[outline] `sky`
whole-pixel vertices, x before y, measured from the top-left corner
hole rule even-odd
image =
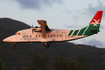
[[[91,36],[81,39],[73,41],[68,41],[71,42],[72,42],[76,44],[82,44],[96,46],[99,48],[105,48],[105,0],[0,0],[0,18],[9,18],[21,21],[31,26],[39,26],[37,22],[37,20],[42,19],[42,20],[46,20],[48,25],[50,28],[59,29],[68,29],[66,30],[80,29],[88,25],[93,17],[97,11],[102,10],[104,11],[102,19],[100,31],[99,33],[92,36]]]

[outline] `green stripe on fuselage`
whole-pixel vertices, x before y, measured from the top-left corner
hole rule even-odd
[[[98,33],[99,31],[100,24],[97,24],[97,26],[95,26],[92,24],[90,24],[88,28],[84,34],[85,35],[89,36],[90,35],[94,34],[96,33],[92,33],[91,30],[97,30]]]
[[[72,29],[68,35],[69,36],[72,34],[73,30]]]
[[[77,34],[78,33],[78,36],[84,35],[87,36],[94,34],[97,34],[95,33],[90,31],[93,30],[97,30],[98,33],[99,31],[100,24],[96,24],[96,26],[93,25],[95,24],[89,24],[91,25],[87,26],[86,27],[81,29],[79,33],[78,32],[80,30],[75,30],[75,33],[74,31],[73,36],[76,36]],[[71,30],[69,34],[67,35],[70,36],[74,30]]]
[[[74,36],[77,35],[77,34],[79,30],[75,30],[75,32],[73,34]]]
[[[82,28],[78,35],[82,35],[83,34],[87,27],[83,28]]]

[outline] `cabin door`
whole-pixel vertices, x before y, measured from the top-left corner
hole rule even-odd
[[[66,40],[66,32],[62,32],[62,40]]]

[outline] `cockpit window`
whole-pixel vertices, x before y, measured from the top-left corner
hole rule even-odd
[[[20,33],[18,32],[16,32],[16,35],[20,35]]]

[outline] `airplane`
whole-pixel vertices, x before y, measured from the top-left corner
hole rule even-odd
[[[22,30],[16,32],[16,34],[8,37],[4,39],[3,38],[3,42],[8,42],[13,43],[14,48],[16,45],[16,43],[22,43],[20,42],[24,43],[23,42],[27,43],[42,42],[42,44],[43,44],[48,48],[50,43],[56,42],[69,41],[82,38],[87,37],[91,35],[96,34],[101,31],[99,30],[102,17],[103,11],[97,11],[97,12],[89,24],[89,25],[81,29],[73,30],[66,30],[54,29],[50,29],[47,24],[46,20],[37,20],[38,24],[39,22],[40,27],[36,26],[37,27],[31,27],[30,29],[26,29]]]

